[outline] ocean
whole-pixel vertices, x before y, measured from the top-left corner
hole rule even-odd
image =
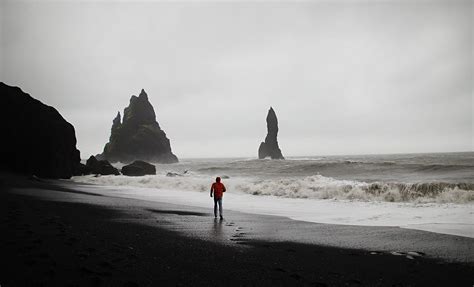
[[[95,183],[113,185],[125,185],[184,191],[207,191],[216,176],[222,177],[229,190],[260,196],[268,195],[291,198],[342,199],[372,201],[404,202],[408,201],[423,202],[449,202],[462,203],[474,201],[474,152],[466,153],[448,153],[426,154],[344,156],[298,157],[290,157],[286,160],[265,160],[238,158],[220,159],[184,159],[176,164],[156,164],[158,175],[139,178],[121,177],[102,177],[89,179]]]
[[[89,176],[73,177],[73,181],[81,183],[91,183],[103,187],[99,191],[110,195],[206,207],[210,206],[209,189],[216,176],[220,176],[228,190],[224,197],[224,208],[245,212],[285,216],[295,219],[334,224],[376,225],[397,226],[474,237],[474,152],[456,153],[332,156],[289,157],[285,160],[259,160],[254,158],[182,159],[177,164],[156,164],[157,174],[140,177],[114,176]],[[119,167],[124,164],[113,164]]]

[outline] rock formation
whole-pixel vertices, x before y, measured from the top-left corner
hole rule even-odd
[[[156,175],[156,167],[153,165],[149,163],[142,161],[136,160],[138,161],[135,161],[131,164],[124,166],[123,167],[121,171],[123,175],[132,176],[154,175]]]
[[[284,159],[284,158],[278,145],[277,137],[278,131],[278,121],[275,113],[272,107],[270,107],[266,120],[267,124],[267,135],[264,142],[261,143],[258,152],[259,159],[263,159],[269,157],[272,159]]]
[[[129,106],[124,110],[123,121],[121,121],[121,116],[119,112],[113,121],[109,142],[105,145],[103,153],[101,157],[110,161],[115,162],[119,161],[127,163],[136,160],[140,160],[163,163],[171,163],[178,162],[177,157],[172,153],[169,139],[167,138],[165,133],[158,124],[154,110],[148,99],[146,92],[143,89],[138,97],[134,96],[131,97]]]
[[[2,110],[0,114],[0,128],[2,135],[0,142],[0,169],[48,178],[70,178],[79,167],[80,159],[80,153],[76,146],[76,139],[74,127],[63,118],[55,108],[48,106],[26,94],[19,88],[0,83],[0,90]]]
[[[79,176],[87,175],[91,174],[91,169],[87,166],[81,163],[79,163],[79,164],[74,171],[74,174],[72,175]]]
[[[118,170],[114,167],[106,160],[97,160],[94,156],[90,156],[86,163],[86,167],[90,173],[94,174],[107,175],[118,175],[120,174]]]

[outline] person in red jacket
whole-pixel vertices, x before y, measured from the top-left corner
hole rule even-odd
[[[221,183],[221,178],[217,176],[216,181],[216,182],[212,184],[210,191],[210,197],[213,197],[213,193],[214,195],[214,214],[216,219],[217,217],[217,206],[219,206],[219,209],[220,219],[223,219],[223,215],[222,202],[223,194],[226,190],[226,189],[223,183]]]

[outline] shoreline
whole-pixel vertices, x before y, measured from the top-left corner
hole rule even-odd
[[[211,209],[106,196],[75,190],[75,183],[68,184],[67,188],[54,181],[39,181],[6,175],[3,179],[1,198],[2,234],[6,234],[2,240],[3,266],[9,266],[0,273],[0,283],[4,286],[42,283],[50,285],[103,285],[134,286],[163,284],[206,285],[340,285],[445,285],[472,286],[474,263],[472,258],[473,239],[393,228],[342,226],[303,222],[281,217],[226,211],[225,221],[214,221]],[[415,248],[424,244],[428,250],[448,249],[451,254],[424,252]],[[367,250],[362,243],[370,239],[376,243],[373,250]],[[359,246],[352,246],[354,242],[360,242]],[[392,250],[397,243],[400,248]],[[387,248],[376,248],[385,244]]]
[[[271,215],[287,217],[297,221],[303,221],[317,223],[342,225],[399,227],[408,229],[428,231],[436,233],[474,238],[474,221],[470,219],[472,214],[473,203],[400,202],[372,201],[337,199],[296,198],[268,195],[255,195],[236,190],[239,180],[230,185],[225,201],[226,209],[254,214]],[[103,176],[96,178],[86,177],[75,177],[71,181],[80,184],[85,183],[99,185],[105,193],[119,197],[152,201],[176,203],[204,208],[209,208],[209,203],[202,182],[194,186],[188,186],[180,187],[180,183],[189,184],[185,181],[181,182],[179,178],[170,179],[166,177],[148,176],[141,178],[132,178],[124,176]],[[179,191],[168,187],[170,183],[178,185]],[[89,192],[90,186],[86,185],[80,189]],[[162,179],[166,184],[160,185]]]

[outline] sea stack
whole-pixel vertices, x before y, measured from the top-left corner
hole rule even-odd
[[[138,97],[134,95],[132,96],[128,107],[124,109],[123,120],[122,122],[120,112],[119,112],[113,121],[109,142],[105,145],[103,154],[98,157],[114,162],[118,162],[129,163],[138,160],[162,163],[171,163],[178,162],[178,158],[172,153],[169,139],[156,120],[156,116],[153,107],[149,101],[146,92],[142,89]]]
[[[272,107],[270,107],[266,120],[267,124],[267,135],[264,142],[261,143],[258,151],[258,155],[259,159],[263,159],[269,157],[272,159],[284,159],[281,151],[278,145],[277,137],[278,131],[278,122],[277,117]]]
[[[33,98],[19,88],[0,83],[0,92],[2,104],[2,111],[0,115],[0,129],[2,133],[2,140],[0,140],[0,169],[19,173],[47,178],[69,178],[77,172],[80,167],[80,153],[76,146],[75,128],[62,117],[56,109]]]

